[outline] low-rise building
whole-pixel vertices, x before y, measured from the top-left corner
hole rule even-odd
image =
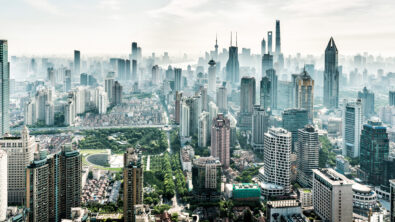
[[[267,220],[268,222],[287,221],[295,221],[290,218],[297,216],[298,214],[301,220],[295,220],[298,221],[306,221],[302,219],[304,217],[302,213],[301,204],[298,200],[279,200],[277,201],[268,201],[266,210],[267,210],[266,214]]]
[[[242,183],[240,184],[233,184],[233,193],[232,195],[233,199],[237,200],[250,201],[258,201],[260,197],[261,193],[260,188],[258,184],[246,183]]]
[[[192,163],[194,156],[194,151],[192,147],[193,146],[187,145],[180,150],[180,158],[181,164],[183,171],[186,171],[191,172],[192,170]]]
[[[302,208],[308,208],[313,206],[313,197],[311,189],[307,189],[301,188],[302,189],[298,189],[299,196],[299,200],[301,204]]]

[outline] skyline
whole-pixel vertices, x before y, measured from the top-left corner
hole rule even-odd
[[[285,55],[296,53],[322,55],[329,37],[333,36],[336,41],[342,55],[353,55],[365,52],[375,55],[390,56],[395,49],[395,44],[391,43],[395,33],[391,28],[395,18],[390,9],[395,6],[395,2],[388,0],[380,0],[373,3],[368,0],[352,0],[345,2],[339,1],[319,0],[312,3],[305,0],[267,1],[250,0],[241,2],[235,0],[225,1],[217,1],[205,0],[197,2],[188,0],[158,0],[143,2],[120,0],[85,1],[81,3],[76,1],[58,2],[51,0],[15,0],[0,9],[2,15],[0,39],[8,39],[10,55],[69,55],[75,49],[81,50],[82,55],[106,55],[130,53],[130,45],[133,40],[142,46],[144,56],[149,55],[153,52],[161,56],[165,50],[172,56],[180,56],[186,53],[191,57],[195,57],[214,48],[216,33],[218,37],[219,49],[228,48],[230,41],[230,32],[238,32],[238,47],[243,48],[251,48],[253,54],[260,53],[260,41],[267,36],[267,31],[275,31],[275,19],[281,20],[282,42],[282,50]]]

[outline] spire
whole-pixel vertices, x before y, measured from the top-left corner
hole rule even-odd
[[[335,43],[333,37],[331,37],[328,43],[326,50],[328,50],[335,49],[337,52],[337,48]]]

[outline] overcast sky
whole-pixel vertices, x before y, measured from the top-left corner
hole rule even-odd
[[[181,55],[183,52],[196,55],[212,49],[217,32],[220,49],[229,46],[230,31],[238,32],[238,47],[251,48],[254,53],[259,52],[260,42],[269,30],[274,31],[276,18],[281,20],[282,51],[286,54],[322,54],[331,35],[333,36],[341,54],[349,55],[366,52],[378,55],[395,56],[395,0],[0,0],[0,38],[9,40],[9,55],[48,55],[52,54],[71,55],[74,49],[81,50],[82,55],[109,54],[130,54],[130,43],[135,40],[142,47],[144,56],[156,51],[157,55],[167,51],[172,55]]]

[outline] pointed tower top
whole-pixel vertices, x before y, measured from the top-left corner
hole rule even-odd
[[[337,48],[335,43],[333,37],[331,37],[328,43],[326,50],[328,50],[335,49],[337,52]]]

